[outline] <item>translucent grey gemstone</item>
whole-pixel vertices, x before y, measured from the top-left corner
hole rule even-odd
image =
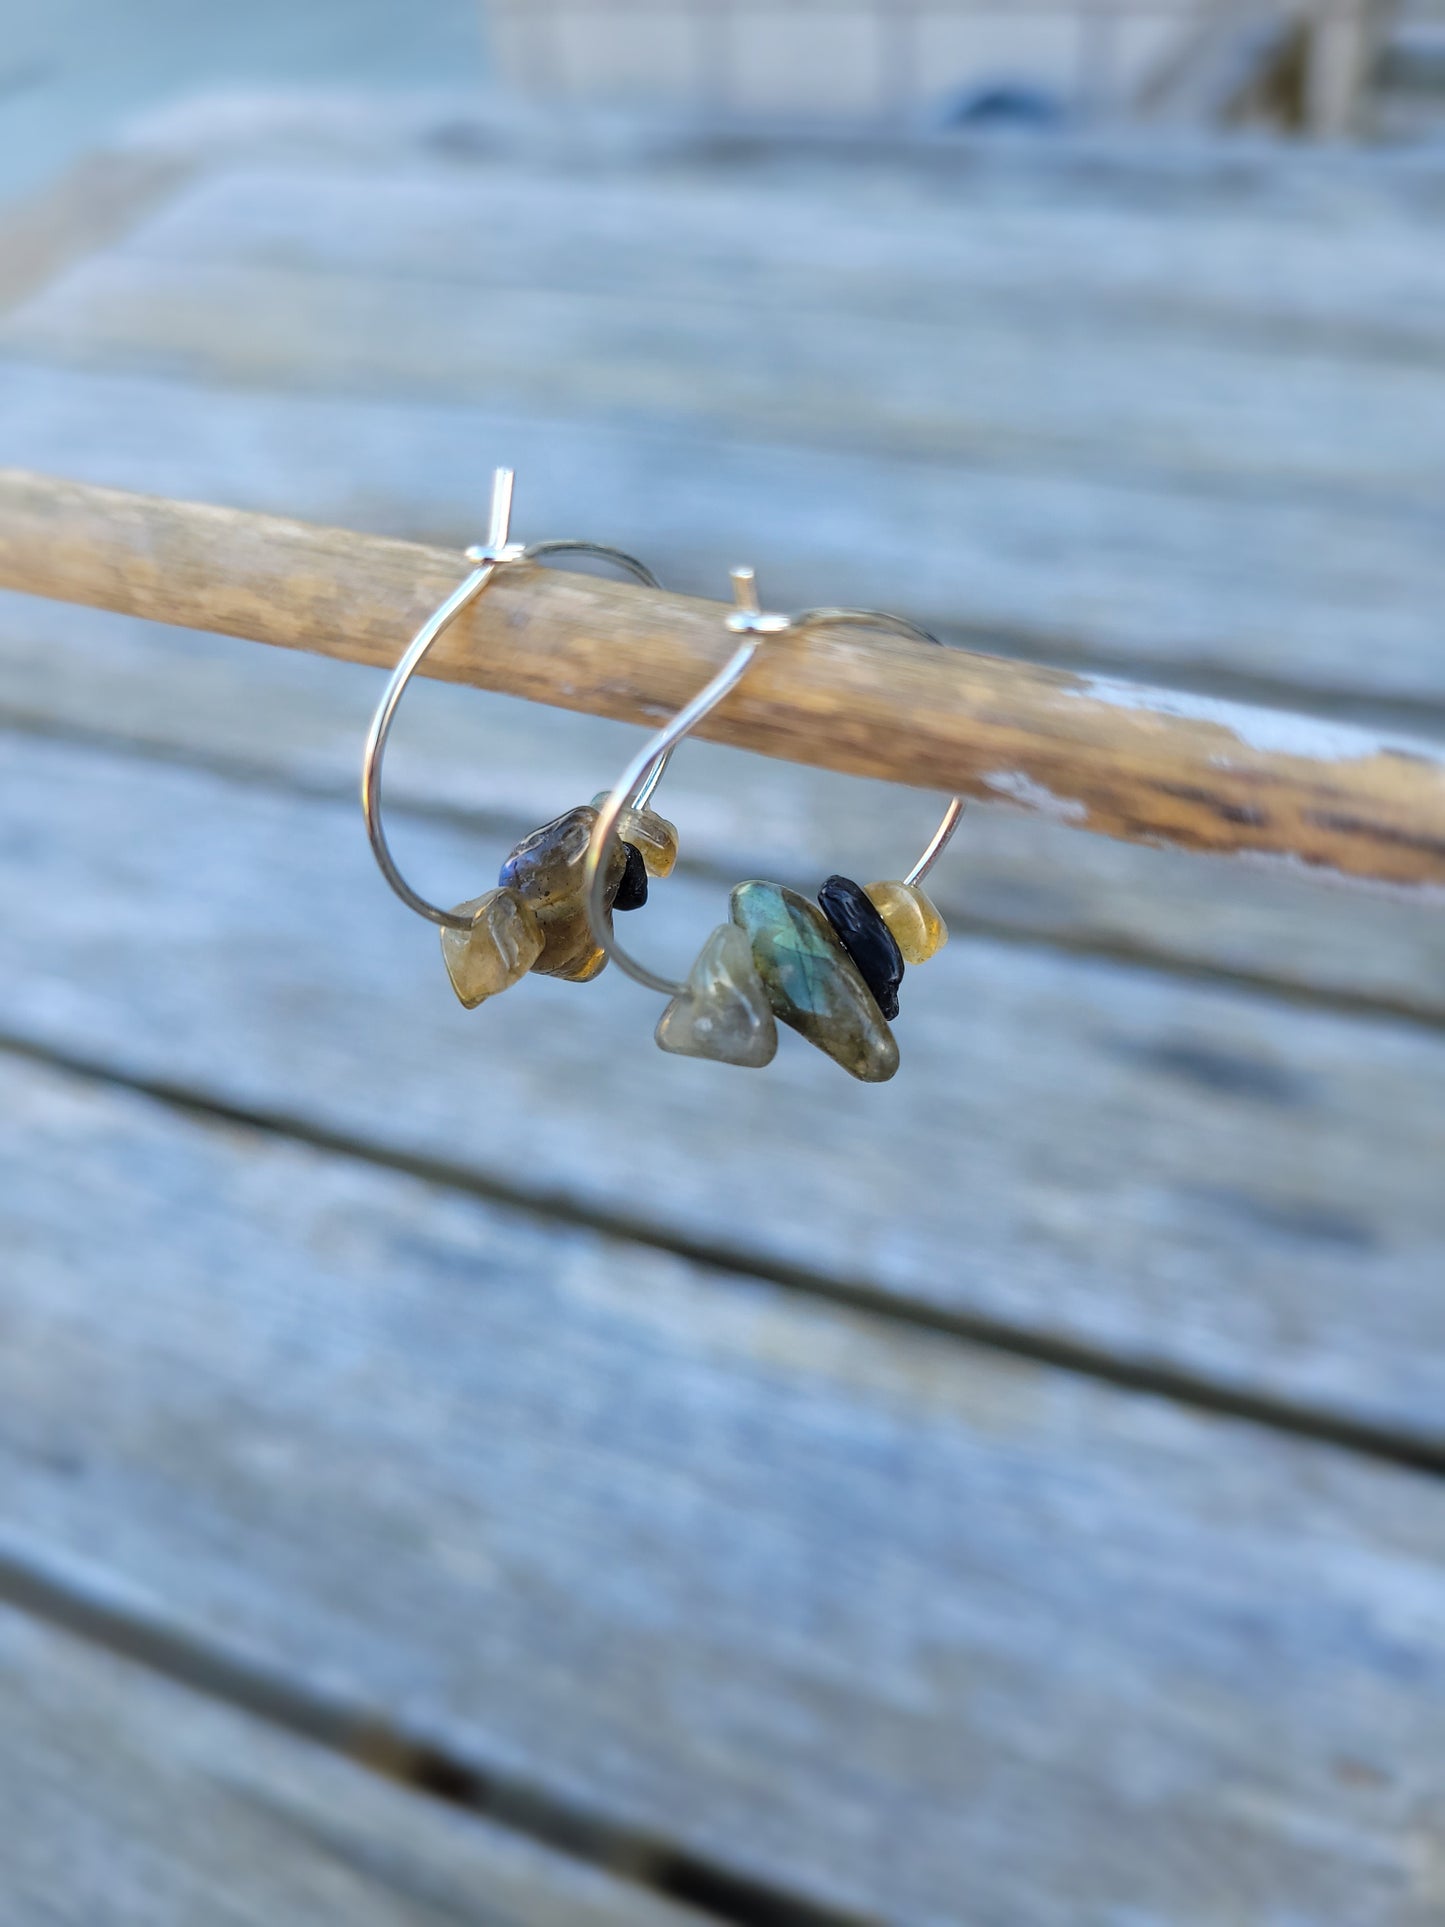
[[[584,866],[591,830],[597,818],[596,809],[580,805],[531,833],[514,850],[500,871],[499,884],[516,892],[534,911],[543,939],[543,950],[532,967],[535,972],[577,982],[589,981],[604,969],[607,955],[595,942],[587,915],[584,891]],[[609,858],[606,902],[609,911],[628,864],[624,848],[615,842]]]
[[[763,1067],[773,1060],[779,1040],[773,1011],[753,959],[747,936],[733,923],[719,925],[709,937],[690,972],[686,992],[670,1001],[655,1030],[657,1044],[665,1051],[747,1067]]]
[[[441,946],[446,967],[456,995],[469,1010],[514,985],[531,969],[544,949],[542,933],[530,905],[515,892],[500,888],[458,907],[459,913],[471,916],[471,928],[464,932],[444,927],[441,931]]]

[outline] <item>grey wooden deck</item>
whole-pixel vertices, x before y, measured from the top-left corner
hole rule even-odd
[[[1035,818],[975,810],[938,885],[955,941],[910,987],[902,1076],[857,1090],[801,1047],[753,1079],[654,1053],[651,1000],[612,974],[584,994],[540,980],[471,1018],[451,1002],[429,938],[372,873],[351,794],[371,675],[13,597],[0,605],[0,1782],[0,1921],[662,1922],[1421,1927],[1445,1916],[1445,929],[1437,908],[1321,890],[1306,878],[1102,845]],[[238,115],[124,166],[102,220],[92,190],[16,216],[0,351],[4,459],[101,480],[459,541],[472,538],[493,462],[517,461],[523,533],[585,532],[635,546],[679,586],[717,589],[728,561],[754,559],[779,600],[868,599],[1046,658],[1445,729],[1441,201],[1428,182],[1338,166],[1254,178],[968,167],[490,158],[447,128],[334,116],[304,141]],[[424,688],[397,741],[397,842],[436,889],[462,895],[516,833],[609,779],[631,734],[620,727]],[[893,868],[930,821],[928,800],[696,747],[669,780],[685,864],[648,913],[652,940],[681,963],[735,876]]]

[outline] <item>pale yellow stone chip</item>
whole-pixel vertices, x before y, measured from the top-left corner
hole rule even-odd
[[[920,888],[895,881],[866,885],[865,893],[884,920],[897,943],[905,963],[909,965],[921,964],[932,958],[947,943],[948,931],[942,917],[927,895]]]
[[[459,914],[472,916],[470,930],[441,929],[442,952],[451,983],[461,1003],[469,1009],[508,989],[530,970],[543,952],[544,938],[533,907],[514,890],[502,887],[457,907]]]
[[[617,831],[619,838],[637,848],[650,876],[664,879],[672,873],[678,855],[678,834],[674,825],[650,809],[637,810],[627,809],[622,812],[618,820]],[[607,802],[609,792],[602,792],[593,799],[593,807],[599,809]]]

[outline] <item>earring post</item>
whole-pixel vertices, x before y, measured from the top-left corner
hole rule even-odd
[[[502,551],[507,545],[509,539],[515,480],[515,473],[511,468],[499,467],[494,472],[488,541],[488,546],[495,551]]]

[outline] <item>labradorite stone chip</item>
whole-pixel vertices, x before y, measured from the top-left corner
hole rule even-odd
[[[867,984],[818,906],[787,886],[754,880],[738,885],[731,894],[730,917],[748,936],[755,964],[776,1017],[834,1059],[853,1076],[865,1082],[887,1082],[900,1066],[897,1044]]]
[[[628,912],[644,907],[648,899],[648,873],[643,853],[634,845],[624,841],[622,847],[626,857],[626,865],[612,908],[618,912]]]
[[[686,988],[669,1003],[656,1028],[656,1041],[663,1051],[744,1067],[764,1068],[776,1054],[778,1038],[775,1016],[755,964],[747,934],[731,921],[714,929],[692,969]]]
[[[899,1014],[899,989],[904,973],[904,961],[898,945],[884,918],[859,885],[846,877],[835,875],[828,878],[818,893],[818,902],[841,943],[849,953],[886,1019],[892,1020]]]
[[[543,950],[532,967],[535,972],[575,982],[589,981],[604,969],[607,955],[594,941],[585,906],[584,867],[591,831],[599,813],[591,806],[578,806],[533,832],[513,850],[498,875],[501,888],[513,890],[532,907],[543,938]],[[628,864],[623,847],[615,843],[608,862],[606,901],[609,913]]]

